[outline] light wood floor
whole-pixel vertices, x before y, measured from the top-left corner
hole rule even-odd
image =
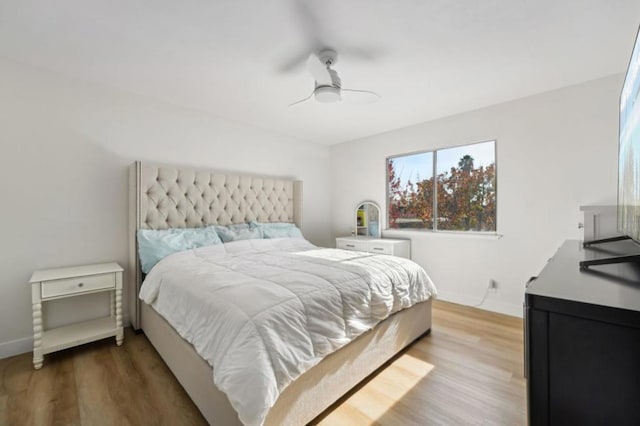
[[[338,402],[313,423],[323,425],[478,425],[525,425],[525,383],[523,377],[522,320],[458,305],[437,301],[434,305],[432,334],[418,341],[377,374]],[[206,422],[145,337],[127,330],[123,347],[116,347],[113,338],[45,356],[45,366],[39,371],[32,370],[31,353],[0,360],[0,425],[200,425]]]

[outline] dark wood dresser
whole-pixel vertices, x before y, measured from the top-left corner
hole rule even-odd
[[[530,425],[640,425],[640,264],[625,264],[594,266],[588,271],[580,271],[579,260],[635,253],[640,252],[640,246],[628,241],[609,243],[584,249],[580,241],[565,241],[537,278],[530,281],[525,294],[525,373],[527,377],[528,416]]]

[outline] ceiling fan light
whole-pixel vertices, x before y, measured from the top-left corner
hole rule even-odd
[[[331,86],[320,86],[315,89],[314,94],[315,98],[318,102],[327,103],[333,103],[337,102],[341,100],[340,92],[339,88]]]

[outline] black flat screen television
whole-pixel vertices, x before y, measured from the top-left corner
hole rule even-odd
[[[620,96],[619,114],[618,169],[618,204],[617,208],[618,222],[618,231],[624,236],[585,242],[583,246],[588,247],[592,245],[628,239],[640,244],[640,39],[640,28],[637,34]],[[610,257],[580,262],[580,266],[583,270],[593,265],[630,262],[640,262],[640,254]]]

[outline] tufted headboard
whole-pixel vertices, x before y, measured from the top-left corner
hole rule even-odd
[[[137,229],[160,229],[201,227],[211,225],[226,225],[254,220],[262,222],[292,222],[302,229],[302,182],[280,178],[230,174],[211,171],[185,168],[168,165],[136,162],[131,166],[130,175],[129,224],[129,248],[130,254],[129,277],[129,301],[130,321],[137,330],[140,326],[138,292],[143,279],[139,261],[136,235]]]

